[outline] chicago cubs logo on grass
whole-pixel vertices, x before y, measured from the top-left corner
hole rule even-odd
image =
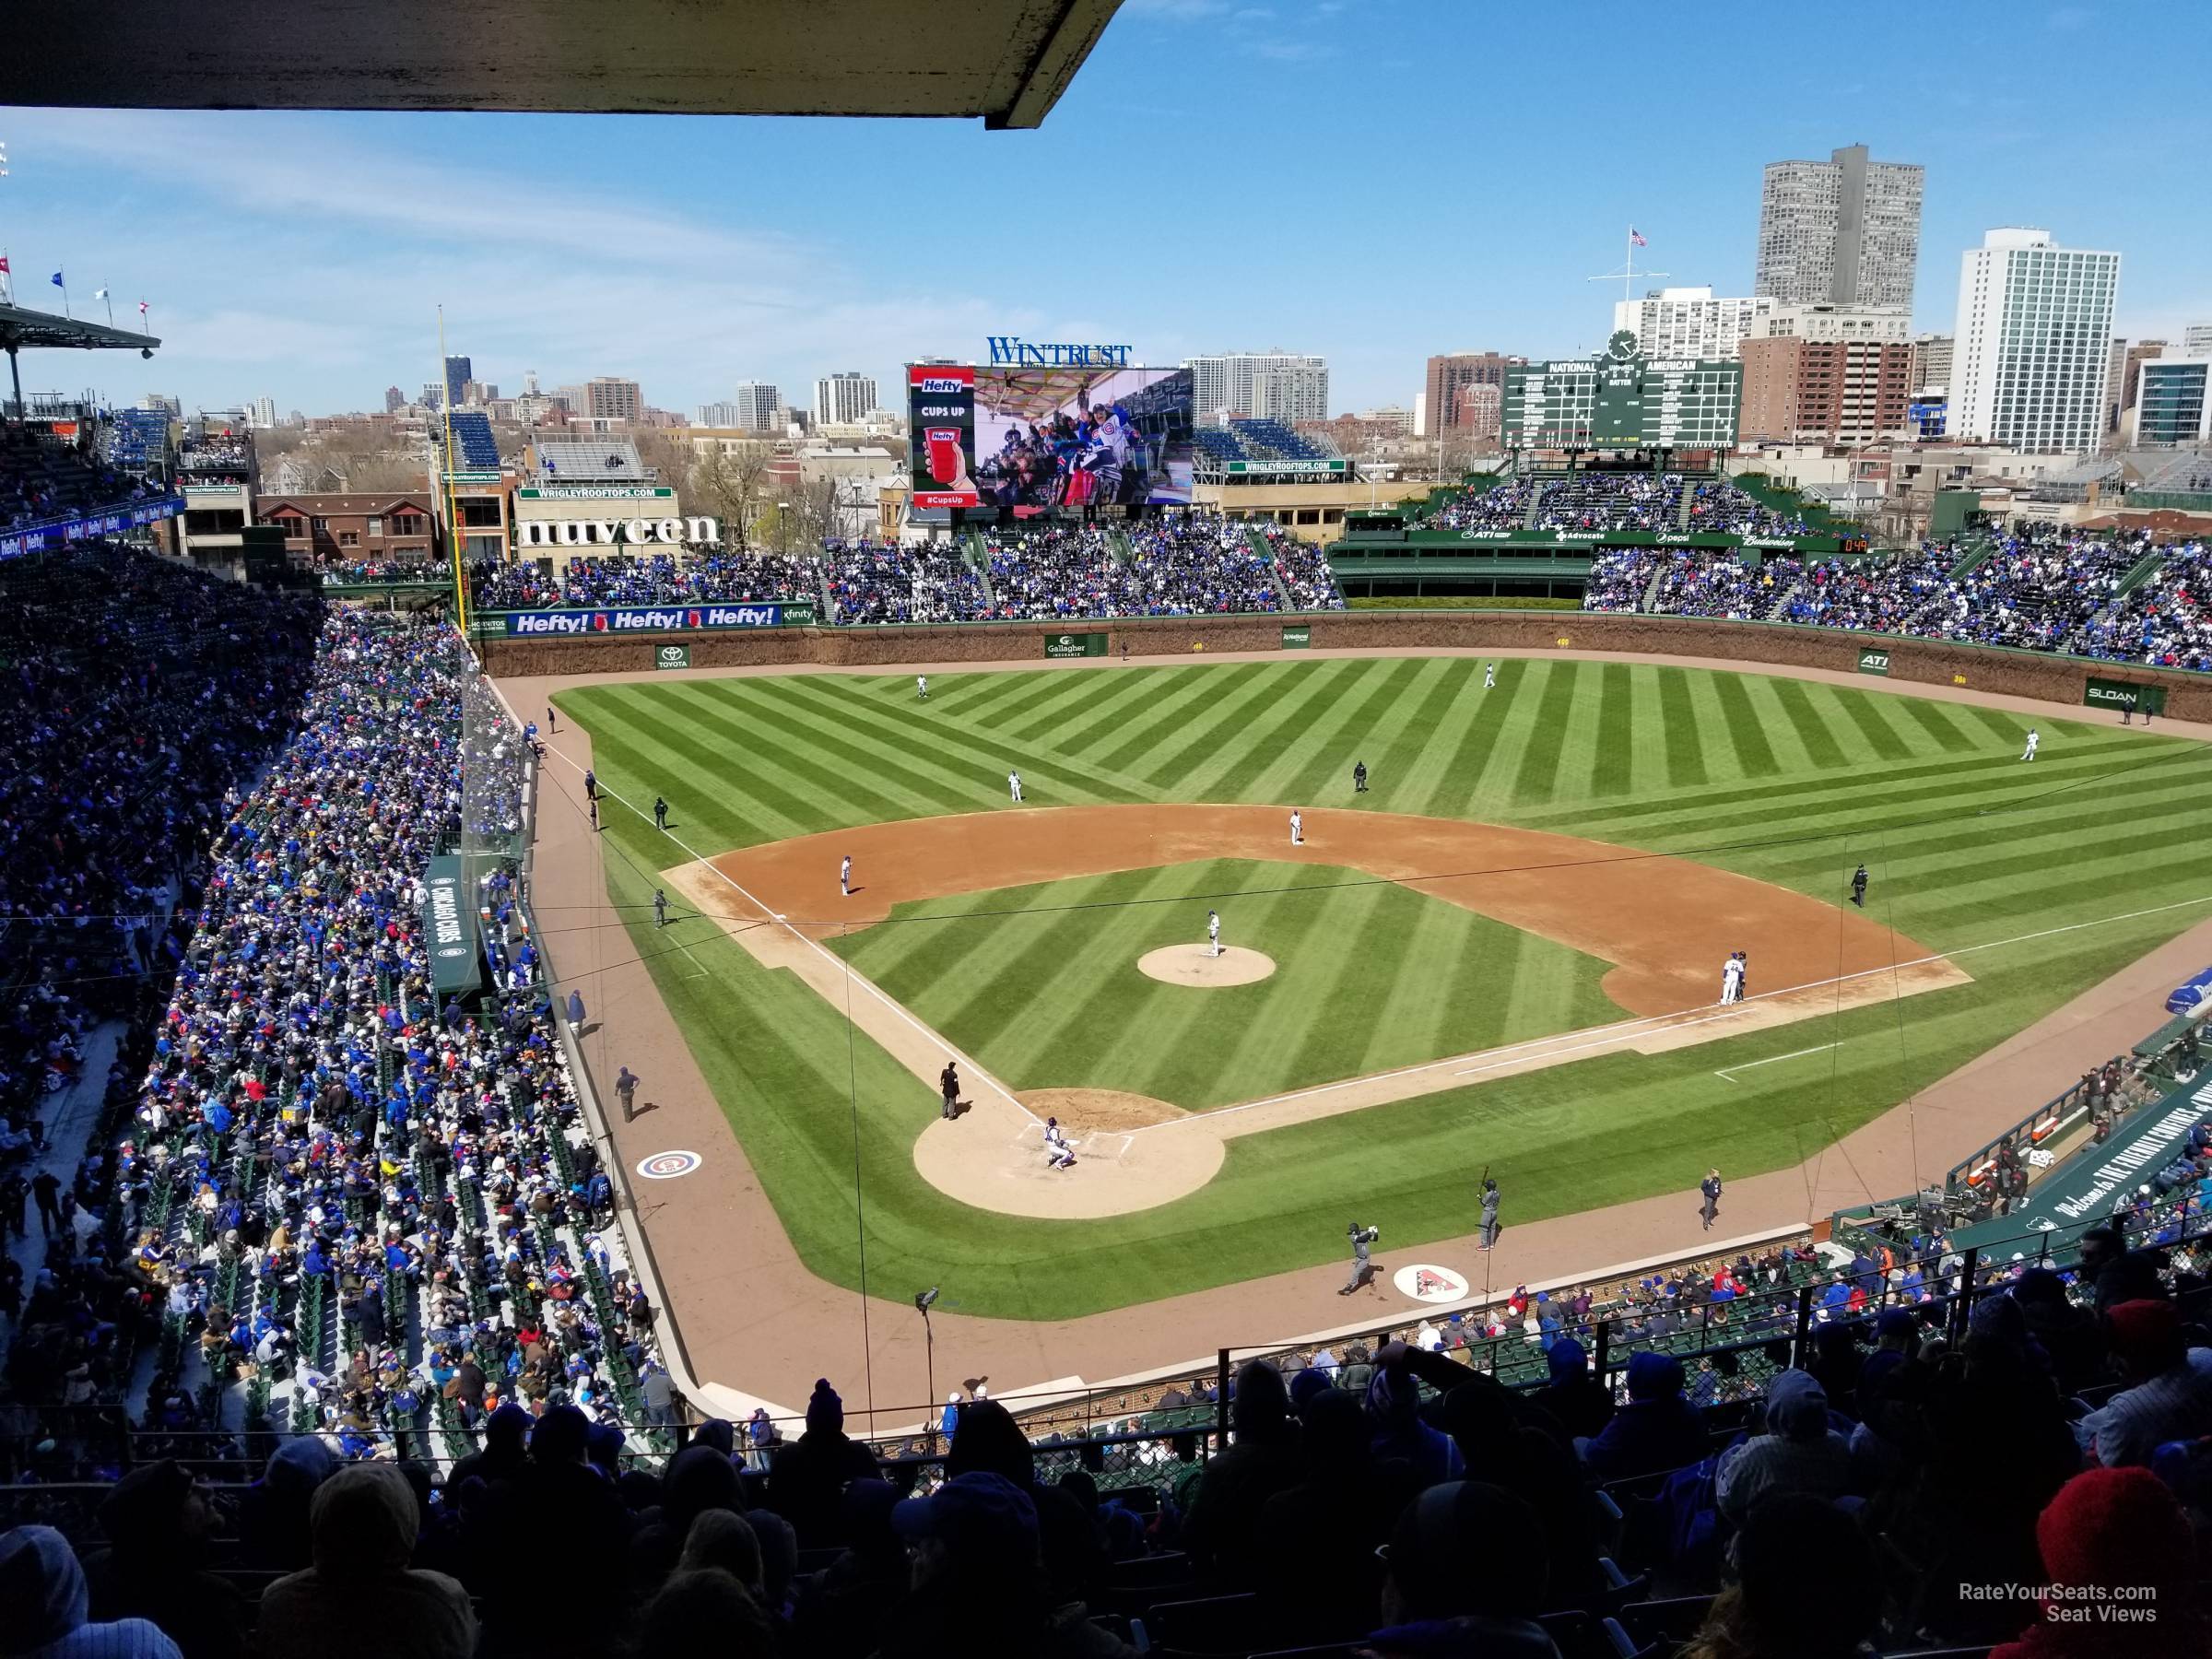
[[[670,1150],[649,1156],[640,1161],[636,1168],[638,1173],[644,1178],[659,1180],[677,1178],[694,1172],[704,1161],[698,1153],[688,1150]]]
[[[1393,1283],[1401,1293],[1420,1301],[1438,1302],[1460,1300],[1468,1294],[1467,1281],[1441,1266],[1417,1264],[1397,1270],[1393,1277]]]

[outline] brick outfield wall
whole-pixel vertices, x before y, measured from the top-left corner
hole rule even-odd
[[[2170,717],[2212,723],[2212,677],[1959,644],[1829,630],[1676,618],[1569,612],[1344,612],[1295,618],[1310,628],[1312,648],[1387,651],[1443,647],[1506,652],[1566,647],[1583,651],[1655,653],[1853,672],[1864,649],[1886,651],[1894,680],[1947,685],[2080,706],[2088,677],[2165,686]],[[1277,650],[1284,618],[1272,616],[1109,619],[1061,628],[1032,622],[870,629],[805,629],[570,639],[485,640],[486,667],[498,677],[650,672],[657,643],[686,643],[693,668],[804,664],[859,667],[972,661],[1043,663],[1043,640],[1066,630],[1105,631],[1116,657],[1126,639],[1133,653],[1147,655]]]

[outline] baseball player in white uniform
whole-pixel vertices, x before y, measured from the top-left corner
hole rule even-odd
[[[917,693],[918,700],[928,700],[928,680],[925,675],[917,676]]]
[[[850,896],[851,892],[850,877],[852,873],[853,861],[849,853],[841,859],[840,878],[841,891],[844,896]]]
[[[1044,1131],[1044,1144],[1051,1168],[1063,1170],[1072,1168],[1076,1162],[1076,1154],[1057,1123],[1056,1117],[1048,1117]]]
[[[1720,1000],[1723,1006],[1736,1004],[1741,998],[1743,962],[1733,953],[1724,963],[1722,992]]]
[[[1290,841],[1292,845],[1302,845],[1302,818],[1298,808],[1292,808],[1289,818]]]
[[[1494,688],[1495,679],[1496,665],[1494,662],[1486,663],[1484,689]]]
[[[1023,798],[1022,783],[1018,771],[1010,770],[1007,778],[1012,802],[1018,804],[1022,802]]]
[[[2031,761],[2036,756],[2040,744],[2040,734],[2036,728],[2030,727],[2026,737],[2024,752],[2020,758],[2021,761]]]
[[[1218,958],[1223,950],[1220,942],[1220,923],[1218,912],[1209,909],[1207,929],[1211,956]]]

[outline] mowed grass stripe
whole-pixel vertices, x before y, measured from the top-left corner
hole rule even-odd
[[[1430,660],[1434,670],[1416,708],[1410,697],[1404,700],[1412,712],[1392,729],[1386,744],[1378,750],[1354,745],[1353,761],[1368,764],[1371,780],[1370,800],[1374,797],[1376,779],[1397,781],[1418,773],[1424,757],[1437,756],[1448,735],[1455,744],[1464,721],[1471,718],[1475,703],[1469,665],[1459,659],[1441,658]],[[1347,805],[1355,800],[1348,766],[1337,780],[1323,779],[1312,792],[1319,798],[1330,797],[1341,790]]]
[[[1470,681],[1468,700],[1473,705],[1473,714],[1450,757],[1439,770],[1417,810],[1430,816],[1465,816],[1496,752],[1501,733],[1510,722],[1518,695],[1528,683],[1531,665],[1521,659],[1500,663],[1499,685],[1485,691]]]
[[[1033,884],[1019,888],[953,896],[920,905],[896,906],[892,920],[830,936],[825,942],[894,998],[913,1007],[933,999],[937,988],[954,983],[960,966],[985,938],[999,932],[1021,909],[1039,902],[1051,884]],[[869,873],[864,865],[854,873],[864,888]]]
[[[1137,769],[1137,774],[1150,783],[1171,789],[1205,759],[1239,746],[1242,728],[1278,694],[1291,671],[1284,665],[1267,665],[1251,676],[1223,677],[1224,695],[1211,702],[1211,712],[1190,723],[1183,733],[1163,733],[1152,754]]]
[[[1837,769],[1847,763],[1844,750],[1812,701],[1804,684],[1794,679],[1775,678],[1767,681],[1790,729],[1800,742],[1810,764],[1818,769]]]
[[[1263,774],[1255,786],[1280,800],[1298,805],[1349,790],[1349,774],[1359,751],[1379,735],[1383,736],[1402,727],[1413,712],[1412,688],[1430,668],[1427,659],[1406,659],[1388,673],[1367,676],[1359,696],[1346,699],[1312,727],[1311,739],[1300,749],[1286,752],[1277,767]]]
[[[1548,799],[1566,748],[1572,710],[1583,676],[1575,672],[1558,672],[1563,667],[1580,666],[1549,662],[1530,735],[1524,748],[1509,797],[1515,802]]]
[[[1924,697],[1900,695],[1893,700],[1907,717],[1916,724],[1942,750],[1954,753],[1966,752],[1980,747],[1975,738],[1947,713],[1943,705]]]
[[[848,723],[799,705],[789,693],[778,695],[762,690],[771,681],[752,679],[700,683],[710,693],[695,718],[711,721],[759,753],[776,756],[785,770],[824,780],[818,786],[833,798],[841,792],[837,779],[865,779],[881,785],[880,793],[896,795],[900,808],[862,818],[840,817],[833,822],[862,822],[962,810],[971,802],[959,782],[944,773],[920,771],[905,763],[913,758],[913,748],[891,749],[855,735]]]
[[[1886,706],[1891,700],[1829,688],[1830,703],[1840,707],[1877,758],[1887,761],[1907,759],[1924,750],[1926,738],[1919,728],[1912,727],[1911,739],[1898,729]]]
[[[1745,778],[1737,763],[1735,748],[1729,737],[1726,712],[1714,688],[1714,677],[1706,673],[1685,674],[1694,727],[1698,735],[1708,782],[1701,793],[1710,793],[1712,789],[1741,786]]]
[[[1142,798],[1142,794],[1126,780],[1070,763],[1041,768],[1008,743],[993,746],[989,737],[971,739],[958,730],[935,727],[908,712],[903,718],[838,701],[807,679],[782,681],[795,706],[842,724],[854,740],[879,749],[888,757],[934,753],[943,763],[947,779],[964,788],[967,779],[994,800],[1006,801],[1005,778],[1009,766],[1024,772],[1025,788],[1034,777],[1039,795],[1054,805]],[[977,801],[962,793],[963,809],[972,809]]]
[[[1116,680],[1075,671],[1058,676],[1070,683],[1071,692],[1036,701],[1025,700],[1018,717],[1007,718],[994,711],[991,724],[1003,726],[1007,735],[1021,743],[1041,743],[1047,748],[1080,757],[1082,750],[1068,742],[1071,734],[1102,717],[1108,710],[1122,711],[1143,706],[1159,690],[1156,673],[1128,670]]]
[[[1187,667],[1130,671],[1128,687],[1121,687],[1094,709],[1070,722],[1066,729],[1051,738],[1051,748],[1081,760],[1090,757],[1093,750],[1111,744],[1126,727],[1133,712],[1148,708],[1158,700],[1177,698],[1196,675],[1214,670]]]
[[[1709,781],[1688,688],[1687,670],[1678,667],[1661,666],[1657,671],[1658,685],[1668,784],[1673,788],[1703,787]]]
[[[1592,747],[1587,793],[1599,798],[1627,794],[1632,787],[1634,766],[1634,726],[1637,702],[1635,682],[1629,664],[1608,663],[1601,665],[1596,702],[1597,728]]]
[[[1116,732],[1117,740],[1097,756],[1097,764],[1119,770],[1153,759],[1159,744],[1172,740],[1191,718],[1214,707],[1218,698],[1234,696],[1241,680],[1236,668],[1216,668],[1195,676],[1171,692],[1158,696],[1136,716],[1121,724]]]
[[[1740,775],[1750,779],[1775,776],[1782,770],[1746,688],[1745,677],[1732,673],[1711,676],[1712,688],[1722,712],[1723,723]]]
[[[1300,665],[1288,695],[1280,702],[1275,719],[1253,730],[1241,754],[1232,751],[1220,757],[1215,765],[1195,772],[1183,787],[1173,792],[1177,798],[1208,800],[1267,799],[1253,786],[1272,763],[1347,687],[1358,683],[1359,677],[1349,671],[1371,665],[1359,659],[1336,659]]]
[[[743,769],[671,716],[666,700],[611,688],[594,728],[602,727],[622,742],[637,782],[627,795],[639,811],[649,810],[653,794],[667,794],[679,780],[728,779],[728,788],[700,794],[696,805],[679,787],[676,795],[687,822],[734,845],[784,839],[825,826],[824,808],[814,794],[794,792],[767,770]],[[608,781],[618,788],[624,780],[618,771]]]

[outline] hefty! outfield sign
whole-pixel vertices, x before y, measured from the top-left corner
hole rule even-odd
[[[0,535],[0,559],[85,539],[121,533],[176,516],[184,508],[183,497],[177,496],[76,518],[56,519]]]
[[[806,604],[767,603],[655,607],[642,606],[497,613],[499,630],[509,637],[566,637],[612,633],[723,630],[813,625],[814,606]]]

